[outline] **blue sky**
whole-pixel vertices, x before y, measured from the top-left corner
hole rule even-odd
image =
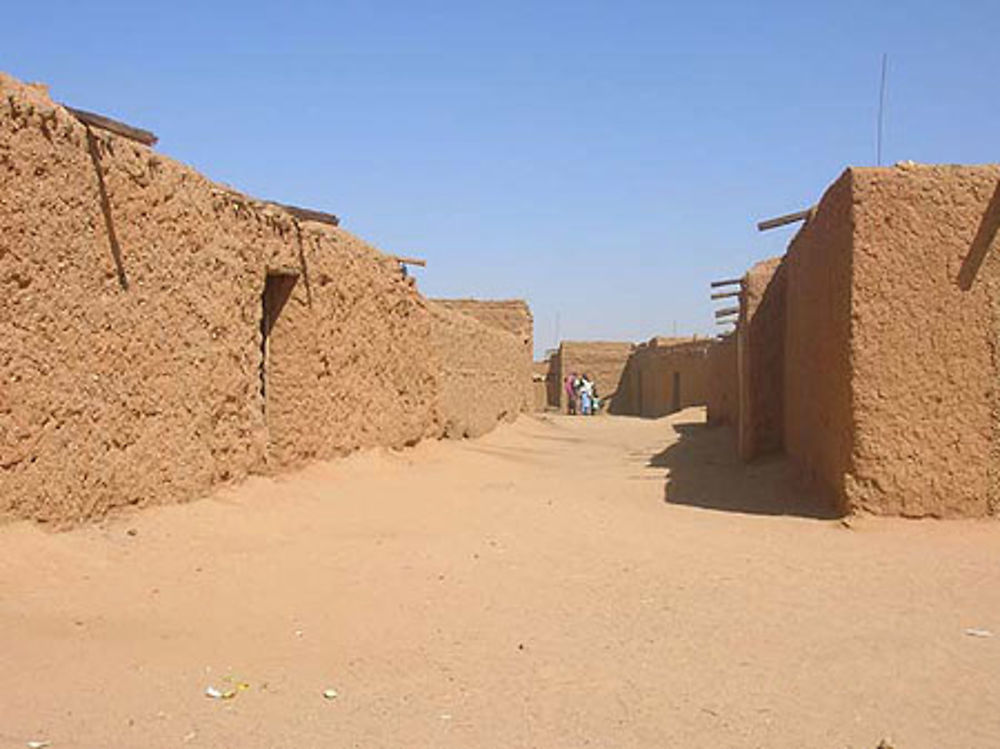
[[[538,352],[562,338],[644,339],[656,334],[715,332],[707,282],[740,274],[755,260],[782,253],[793,229],[758,234],[754,221],[809,206],[847,165],[873,165],[881,54],[890,56],[883,161],[971,163],[997,161],[1000,103],[993,86],[1000,63],[1000,3],[992,2],[603,2],[220,2],[143,4],[99,1],[86,3],[16,3],[5,9],[0,69],[26,80],[48,82],[56,99],[152,129],[161,137],[158,149],[250,194],[338,213],[345,227],[389,252],[426,257],[430,265],[416,273],[427,296],[527,297],[534,311]]]

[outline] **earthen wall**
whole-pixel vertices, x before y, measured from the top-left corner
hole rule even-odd
[[[709,393],[709,369],[708,354],[711,343],[707,340],[653,338],[650,342],[637,346],[628,362],[622,379],[625,392],[620,394],[621,413],[653,418],[665,415],[689,406],[706,404]]]
[[[852,307],[854,334],[850,351],[856,432],[852,473],[845,490],[851,509],[911,516],[979,516],[996,514],[998,455],[998,301],[1000,297],[1000,244],[996,235],[1000,220],[1000,166],[904,166],[851,170],[854,210],[854,245]]]
[[[523,300],[438,299],[434,302],[444,307],[470,316],[487,325],[514,334],[522,343],[522,351],[520,356],[524,358],[530,366],[533,361],[533,318],[529,305]],[[523,406],[522,410],[529,411],[534,409],[535,396],[531,378],[524,382]]]
[[[743,278],[737,340],[739,393],[738,404],[738,450],[744,460],[781,450],[783,445],[785,308],[786,280],[783,258],[774,258],[755,265]]]
[[[579,375],[587,374],[595,382],[600,398],[607,403],[610,412],[619,413],[619,388],[626,363],[633,349],[633,344],[624,342],[591,342],[563,341],[560,346],[558,355],[560,398],[560,410],[565,412],[567,408],[567,397],[563,384],[565,377],[572,373]]]
[[[441,374],[438,403],[445,437],[477,437],[489,431],[500,421],[513,421],[523,409],[525,384],[532,381],[530,361],[524,361],[522,342],[519,337],[496,327],[485,325],[460,312],[429,302],[432,315],[432,339]]]
[[[845,504],[845,478],[851,468],[854,429],[851,392],[851,290],[853,225],[852,210],[852,175],[847,171],[827,190],[814,214],[791,242],[786,257],[786,303],[784,389],[784,449],[803,469],[805,474],[826,491],[843,508]]]
[[[728,335],[710,345],[708,356],[707,422],[711,425],[720,425],[725,424],[736,426],[738,418],[738,387],[736,335]]]
[[[297,220],[285,211],[212,183],[189,168],[129,140],[86,127],[51,100],[43,88],[24,85],[0,73],[0,514],[63,523],[99,516],[115,507],[179,501],[196,497],[218,483],[374,445],[400,446],[443,433],[445,420],[458,421],[455,403],[479,407],[473,399],[456,399],[432,333],[432,312],[392,260],[340,228]],[[504,339],[468,317],[461,336],[516,359],[522,343]],[[473,431],[486,429],[477,412]]]

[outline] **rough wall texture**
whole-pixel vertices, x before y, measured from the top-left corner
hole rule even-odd
[[[451,437],[476,437],[488,432],[501,420],[513,421],[522,410],[526,382],[530,385],[532,378],[531,363],[523,358],[523,343],[520,338],[504,330],[483,324],[462,313],[429,302],[432,318],[432,339],[441,374],[440,391],[438,403],[445,435]]]
[[[853,426],[850,351],[851,331],[852,215],[852,174],[846,171],[826,192],[813,216],[790,243],[786,259],[786,310],[784,392],[784,438],[786,451],[818,485],[824,488],[845,509],[845,477],[851,468]]]
[[[782,258],[774,258],[755,265],[743,278],[737,339],[739,391],[738,446],[741,456],[745,461],[767,453],[780,451],[783,445],[784,358],[786,277]]]
[[[216,483],[374,445],[399,446],[442,433],[442,415],[452,411],[440,388],[454,372],[442,373],[432,340],[432,319],[426,303],[399,272],[397,264],[341,229],[298,221],[284,211],[213,184],[190,169],[130,141],[84,126],[50,100],[43,88],[27,86],[0,75],[0,514],[63,523],[96,517],[117,506],[178,501],[197,497]],[[521,344],[495,344],[513,357]],[[466,340],[477,336],[465,325]]]
[[[659,417],[689,406],[706,404],[709,391],[709,369],[708,354],[711,344],[707,339],[673,338],[658,337],[636,347],[628,361],[622,378],[624,390],[619,393],[616,413],[625,413],[647,417]]]
[[[548,406],[550,370],[550,360],[532,361],[532,410],[535,412],[544,412]]]
[[[471,316],[484,324],[514,334],[522,343],[522,351],[520,355],[525,359],[529,367],[533,362],[533,317],[528,304],[522,300],[434,299],[435,303],[445,308]],[[523,411],[534,410],[534,390],[530,376],[523,385]]]
[[[851,170],[854,210],[852,381],[856,430],[852,473],[845,490],[849,506],[874,512],[920,516],[980,516],[996,513],[998,456],[998,301],[1000,297],[1000,246],[995,235],[1000,221],[1000,166],[965,167],[910,166]]]
[[[610,411],[617,413],[619,406],[619,397],[618,393],[626,363],[634,347],[630,342],[589,342],[565,341],[560,344],[558,357],[560,393],[560,409],[565,411],[567,407],[567,397],[562,383],[567,375],[574,373],[579,375],[586,374],[595,382],[600,398],[608,402]]]
[[[707,421],[709,425],[719,425],[726,424],[734,426],[738,423],[738,408],[739,404],[737,350],[736,336],[731,334],[713,343],[709,348],[708,359]]]

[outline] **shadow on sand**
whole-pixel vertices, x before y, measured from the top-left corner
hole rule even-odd
[[[744,463],[738,456],[734,431],[727,427],[710,427],[702,422],[682,422],[670,425],[679,434],[676,442],[649,458],[648,466],[667,470],[664,498],[666,503],[739,513],[765,515],[786,515],[817,519],[835,519],[841,517],[832,504],[800,481],[792,465],[782,456],[778,455]]]

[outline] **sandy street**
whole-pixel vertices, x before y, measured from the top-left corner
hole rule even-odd
[[[622,747],[872,749],[887,735],[902,749],[1000,747],[1000,523],[862,519],[849,529],[800,500],[780,461],[743,466],[730,451],[727,432],[703,426],[703,409],[689,409],[666,419],[525,417],[477,441],[426,443],[400,453],[367,452],[276,479],[257,479],[188,505],[149,509],[61,534],[18,523],[0,530],[0,748],[50,740],[52,749],[107,747],[277,749],[324,747]],[[236,691],[233,699],[208,699],[207,687]],[[996,633],[991,637],[966,634],[968,628]]]

